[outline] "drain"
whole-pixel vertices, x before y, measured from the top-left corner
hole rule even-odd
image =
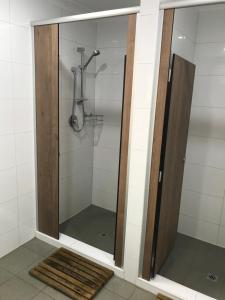
[[[100,237],[105,238],[107,237],[107,233],[102,233],[101,232]]]
[[[217,282],[219,277],[215,274],[211,272],[209,272],[206,278],[211,281],[213,282]]]

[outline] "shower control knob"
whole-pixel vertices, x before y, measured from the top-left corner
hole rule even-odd
[[[71,127],[74,127],[72,126],[77,125],[78,120],[76,116],[75,115],[71,115],[68,122]]]

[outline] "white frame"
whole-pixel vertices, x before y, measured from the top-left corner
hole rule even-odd
[[[168,3],[163,3],[160,5],[160,9],[163,10],[173,8],[180,8],[198,6],[209,5],[213,5],[218,4],[225,3],[225,0],[181,0],[176,0],[178,1],[166,2]]]
[[[31,22],[31,26],[47,25],[54,24],[67,23],[71,22],[88,20],[106,18],[120,16],[132,14],[136,14],[140,12],[140,7],[138,6],[136,7],[124,8],[120,9],[110,10],[98,12],[83,14],[76,15],[58,18],[43,20],[35,21]]]

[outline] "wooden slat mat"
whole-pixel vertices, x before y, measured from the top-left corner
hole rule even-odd
[[[31,270],[30,274],[48,285],[58,290],[72,299],[78,300],[82,300],[93,299],[94,297],[99,291],[108,281],[112,277],[114,273],[110,270],[67,250],[68,249],[61,248]]]

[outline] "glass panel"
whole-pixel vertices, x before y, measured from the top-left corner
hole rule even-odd
[[[127,42],[128,17],[116,17],[107,19],[67,23],[60,25],[60,232],[103,250],[113,254],[114,248],[117,201],[118,175],[123,95],[124,67]]]

